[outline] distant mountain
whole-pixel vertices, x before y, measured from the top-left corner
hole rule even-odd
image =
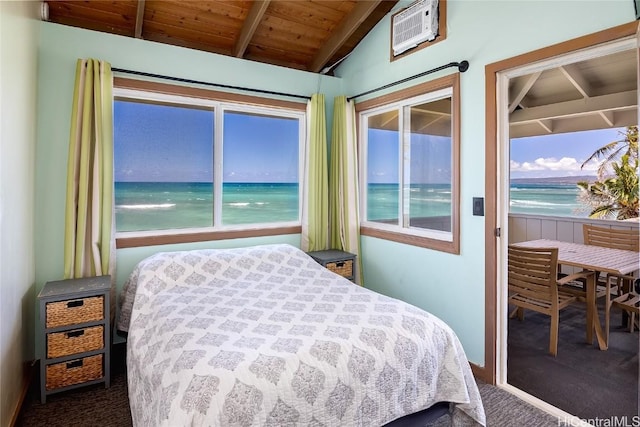
[[[509,180],[513,184],[576,184],[577,182],[584,181],[593,182],[598,178],[595,176],[591,176],[587,175],[585,176],[574,176],[556,177],[534,178],[517,178]]]

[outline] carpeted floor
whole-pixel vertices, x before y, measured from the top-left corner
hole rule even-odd
[[[554,357],[548,354],[550,317],[526,310],[524,322],[510,318],[508,334],[508,382],[532,395],[583,419],[607,419],[625,416],[629,420],[638,415],[639,401],[638,391],[639,341],[638,331],[632,334],[621,325],[621,312],[612,312],[609,349],[601,352],[596,345],[587,345],[585,327],[586,321],[584,303],[575,303],[560,312],[558,355]],[[600,306],[601,321],[604,326],[604,310]]]
[[[44,426],[49,427],[112,427],[126,427],[131,425],[125,370],[122,364],[115,363],[113,369],[113,376],[110,389],[106,389],[101,385],[87,387],[48,396],[46,405],[40,404],[37,387],[33,387],[26,399],[21,416],[17,424],[18,427]],[[559,425],[557,419],[537,409],[505,391],[496,387],[479,382],[478,384],[487,416],[487,426],[498,427],[528,426],[543,427],[555,427]],[[449,425],[449,417],[445,415],[435,423],[432,427],[443,427]],[[114,346],[114,360],[122,357],[122,346]]]

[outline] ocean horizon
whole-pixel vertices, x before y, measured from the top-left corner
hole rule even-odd
[[[209,227],[213,226],[213,185],[209,182],[115,182],[115,203],[116,227],[118,231],[140,231],[158,229],[172,229]],[[231,225],[297,221],[300,215],[298,183],[223,183],[222,225]],[[558,216],[588,217],[588,209],[578,201],[579,190],[575,183],[523,182],[512,182],[510,188],[510,212],[517,213]],[[411,186],[411,217],[445,216],[450,214],[451,194],[450,184],[417,184]],[[368,220],[398,218],[398,184],[369,184],[367,189],[368,195]]]

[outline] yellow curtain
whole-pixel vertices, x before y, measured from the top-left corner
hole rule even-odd
[[[328,248],[328,203],[327,150],[325,104],[324,94],[314,94],[307,106],[308,128],[305,161],[305,186],[303,195],[302,229],[301,248],[306,251],[324,250]]]
[[[77,63],[72,111],[67,172],[67,186],[65,219],[64,272],[65,278],[79,278],[110,274],[112,242],[113,172],[113,81],[110,63],[95,59],[79,59]]]
[[[359,268],[356,269],[356,283],[363,284],[364,280],[362,266],[360,243],[360,235],[358,172],[356,127],[355,118],[355,107],[353,101],[347,101],[345,96],[334,97],[334,107],[329,180],[331,236],[330,241],[331,248],[344,250],[351,253],[356,254]]]

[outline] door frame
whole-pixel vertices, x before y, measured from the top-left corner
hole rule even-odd
[[[514,68],[523,67],[536,62],[550,59],[554,57],[568,54],[572,52],[636,35],[640,24],[636,21],[553,45],[487,65],[485,67],[485,202],[487,215],[485,219],[485,348],[484,367],[475,371],[480,379],[490,384],[506,385],[505,379],[499,376],[499,370],[505,362],[499,359],[507,356],[502,344],[498,339],[501,335],[499,328],[504,328],[504,321],[499,316],[505,310],[499,306],[502,278],[503,253],[507,244],[501,237],[496,235],[496,230],[505,230],[507,226],[507,218],[502,218],[503,205],[499,191],[503,164],[498,164],[501,137],[504,133],[505,126],[498,114],[498,100],[504,90],[499,87],[500,74]]]

